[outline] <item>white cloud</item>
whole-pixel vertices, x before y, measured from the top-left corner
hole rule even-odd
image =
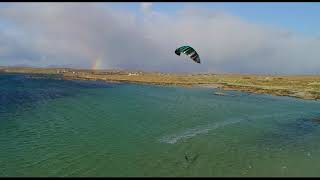
[[[57,4],[30,3],[26,4],[14,4],[1,10],[0,15],[0,21],[10,22],[11,26],[0,29],[0,59],[6,59],[5,63],[21,62],[40,65],[72,64],[76,66],[89,68],[96,58],[101,58],[104,68],[121,68],[160,71],[206,71],[260,73],[305,73],[320,72],[320,39],[315,37],[305,37],[280,28],[264,26],[251,23],[239,17],[220,11],[209,11],[197,8],[188,8],[180,10],[175,16],[151,10],[152,3],[141,3],[141,11],[145,13],[142,19],[133,12],[117,10],[109,7],[104,7],[91,3],[63,3]],[[198,52],[203,64],[195,64],[187,58],[176,56],[173,51],[178,47],[185,44],[193,46]]]
[[[151,12],[151,9],[152,3],[147,2],[143,2],[142,4],[141,2],[141,10],[143,13],[147,13]]]

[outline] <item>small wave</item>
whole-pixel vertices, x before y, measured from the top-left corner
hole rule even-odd
[[[212,130],[223,127],[227,125],[234,124],[239,122],[243,120],[244,119],[235,119],[237,120],[232,120],[221,122],[214,123],[204,127],[203,126],[186,130],[181,133],[175,134],[171,136],[167,136],[160,139],[160,142],[168,143],[170,144],[174,144],[183,139],[188,139],[197,135],[201,134],[205,134]]]

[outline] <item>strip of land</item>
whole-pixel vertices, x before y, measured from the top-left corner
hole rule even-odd
[[[263,75],[241,74],[215,74],[209,73],[203,74],[186,74],[170,73],[148,72],[136,71],[114,70],[95,70],[81,69],[59,68],[40,68],[18,67],[0,67],[0,72],[14,73],[57,74],[62,75],[63,79],[97,80],[117,82],[123,82],[138,83],[162,85],[193,86],[199,86],[216,88],[220,88],[224,90],[235,90],[252,93],[263,94],[270,94],[280,96],[287,96],[311,100],[316,100],[320,99],[320,75]]]

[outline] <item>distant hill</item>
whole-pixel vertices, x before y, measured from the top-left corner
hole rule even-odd
[[[47,68],[77,68],[73,65],[71,64],[67,64],[65,65],[49,65],[45,67]]]
[[[35,66],[34,66],[26,64],[18,64],[14,65],[6,66],[7,67],[15,67],[13,68],[22,67],[35,68],[37,67]]]

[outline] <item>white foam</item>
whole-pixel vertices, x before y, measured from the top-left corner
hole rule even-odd
[[[301,114],[305,114],[302,112],[296,112],[292,113],[283,113],[271,114],[252,116],[248,116],[244,118],[231,119],[226,121],[220,122],[218,122],[204,126],[199,126],[195,128],[193,128],[187,129],[179,133],[174,134],[169,136],[165,136],[160,139],[160,142],[172,144],[174,144],[181,140],[191,138],[200,134],[205,134],[212,130],[216,129],[229,125],[233,124],[238,123],[246,119],[246,120],[255,119],[260,119],[274,117],[272,118],[279,117],[277,118],[284,116]]]
[[[191,128],[181,132],[181,133],[174,134],[170,136],[166,136],[160,139],[160,142],[168,143],[170,144],[174,144],[183,139],[188,139],[197,135],[201,134],[205,134],[212,130],[226,126],[232,124],[237,123],[243,120],[244,119],[238,119],[234,120],[231,120],[222,122],[218,122],[213,124],[210,124],[204,127],[203,126],[199,126],[195,128]]]

